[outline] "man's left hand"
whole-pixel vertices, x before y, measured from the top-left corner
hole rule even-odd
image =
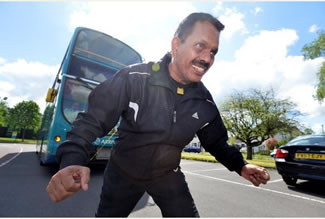
[[[270,181],[270,176],[267,170],[264,168],[251,164],[247,164],[242,168],[241,172],[241,176],[251,182],[256,186],[259,186],[262,182],[262,184],[266,184],[269,179]]]

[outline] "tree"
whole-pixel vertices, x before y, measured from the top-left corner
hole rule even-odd
[[[252,89],[244,92],[235,91],[231,96],[221,103],[221,113],[226,127],[235,137],[243,142],[247,144],[247,160],[252,160],[252,147],[260,145],[267,139],[279,132],[285,132],[296,126],[298,122],[293,119],[298,113],[293,111],[295,104],[287,99],[280,100],[275,98],[273,88],[265,91],[256,89]]]
[[[303,132],[305,135],[310,135],[314,134],[314,131],[313,130],[309,128],[305,128]]]
[[[27,129],[31,129],[35,130],[39,128],[41,119],[40,109],[38,105],[33,101],[22,101],[9,110],[9,122],[10,120],[9,126],[14,129],[18,129],[22,131],[22,140],[24,143],[25,131]]]
[[[0,101],[0,126],[6,127],[4,126],[8,125],[6,123],[6,117],[8,113],[8,108],[6,102],[5,102],[1,100]]]
[[[323,31],[319,31],[318,34],[318,38],[309,44],[305,45],[302,49],[302,53],[303,53],[305,59],[314,59],[320,57],[325,57],[325,32]],[[325,61],[323,61],[319,71],[317,73],[318,81],[316,93],[315,97],[321,104],[325,99]]]

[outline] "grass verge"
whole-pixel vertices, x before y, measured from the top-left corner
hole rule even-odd
[[[254,155],[253,158],[253,160],[246,160],[248,163],[257,165],[262,167],[275,169],[275,161],[270,156],[258,155]],[[182,152],[182,159],[193,160],[209,162],[217,162],[216,159],[207,152],[196,153]],[[243,154],[244,158],[246,157],[246,154]]]
[[[36,140],[30,139],[24,139],[24,143],[22,140],[23,139],[18,138],[14,139],[15,138],[8,138],[0,137],[0,143],[16,143],[31,144],[36,144]]]
[[[246,160],[248,163],[253,164],[267,168],[274,168],[275,170],[275,161],[270,156],[264,155],[259,155],[257,154],[253,156],[253,160]],[[207,152],[196,153],[182,152],[182,156],[181,154],[182,159],[193,160],[208,162],[212,162],[217,163],[216,159]],[[0,143],[17,143],[32,144],[36,145],[36,140],[30,139],[25,139],[23,143],[21,138],[16,138],[18,139],[0,137]],[[244,158],[246,157],[246,153],[243,153]]]

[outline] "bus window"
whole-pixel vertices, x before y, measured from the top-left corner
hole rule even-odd
[[[139,59],[139,54],[124,43],[108,35],[98,32],[85,29],[80,31],[74,48],[73,54],[88,58],[96,61],[113,67],[119,69],[135,63],[141,62],[141,59]]]
[[[128,65],[141,62],[141,58],[138,53],[122,42],[108,35],[98,32],[86,29],[80,31],[76,40],[76,43],[73,49],[68,72],[71,75],[92,80],[99,82],[103,82],[112,76],[116,72],[120,69]]]
[[[76,81],[78,80],[67,78],[64,84],[64,89],[63,91],[64,93],[62,101],[62,109],[64,116],[67,120],[71,124],[76,118],[79,112],[85,111],[87,109],[87,105],[88,99],[89,94],[93,88],[92,85],[91,85],[86,82]]]
[[[94,63],[93,61],[85,60],[80,57],[76,56],[72,56],[71,61],[69,68],[69,74],[82,78],[84,78],[95,81],[102,82],[110,78],[117,70],[112,69],[102,65]]]

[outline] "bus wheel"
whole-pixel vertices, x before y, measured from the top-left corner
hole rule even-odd
[[[39,156],[40,161],[39,159],[39,162],[40,166],[47,166],[47,164],[43,162],[41,158],[41,153]]]
[[[41,159],[40,162],[40,166],[46,166],[46,165]]]
[[[38,153],[39,162],[40,166],[45,166],[46,165],[42,160],[42,151],[43,145],[40,146],[40,151]]]
[[[44,139],[44,136],[43,136],[40,144],[39,145],[37,141],[36,148],[36,154],[40,154],[42,150],[43,143]],[[40,150],[39,151],[37,150],[39,147]]]

